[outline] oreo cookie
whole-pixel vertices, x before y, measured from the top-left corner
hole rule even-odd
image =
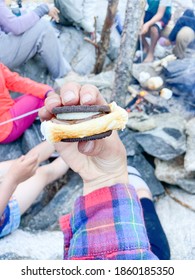
[[[110,107],[106,105],[81,105],[75,106],[76,105],[72,106],[67,106],[57,107],[53,108],[52,113],[56,115],[58,114],[67,113],[78,113],[83,112],[81,113],[93,112],[106,113],[110,113]]]
[[[112,134],[112,130],[111,130],[98,134],[96,134],[94,135],[81,138],[71,138],[63,139],[60,141],[65,142],[82,142],[87,141],[98,140],[108,137]]]

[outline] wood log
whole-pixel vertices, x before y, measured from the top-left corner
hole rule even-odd
[[[113,91],[111,99],[117,102],[118,105],[124,107],[126,102],[126,95],[128,91],[128,88],[132,74],[133,60],[135,53],[137,45],[138,37],[139,36],[142,23],[145,9],[145,0],[139,0],[141,1],[133,0],[128,0],[127,3],[125,19],[121,42],[118,60],[117,61],[115,80]]]

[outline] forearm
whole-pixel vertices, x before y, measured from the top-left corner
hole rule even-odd
[[[47,4],[42,4],[37,7],[36,7],[34,11],[30,11],[27,13],[18,17],[14,15],[11,11],[5,4],[6,3],[0,3],[0,26],[2,26],[4,31],[7,33],[11,32],[15,35],[19,35],[23,33],[36,24],[37,21],[43,16],[49,12],[49,9]]]
[[[1,64],[1,70],[2,70],[6,85],[7,89],[13,91],[26,94],[31,94],[37,97],[41,98],[45,98],[46,93],[53,90],[50,86],[36,82],[28,78],[25,78],[19,75],[18,73],[10,71],[5,65]]]
[[[159,8],[156,14],[146,23],[149,27],[149,28],[157,22],[160,21],[163,17],[165,13],[166,9],[166,7],[163,6],[159,7]]]
[[[153,25],[157,22],[161,20],[163,16],[163,14],[157,14],[153,17],[152,18],[151,20],[147,22],[148,26],[151,27]]]
[[[34,12],[32,11],[19,17],[15,16],[11,11],[4,3],[1,3],[0,6],[0,25],[5,32],[8,33],[10,32],[14,34],[15,35],[19,35],[21,34],[30,28],[40,19],[38,15]]]
[[[102,188],[82,197],[79,197],[75,203],[75,206],[71,215],[66,217],[62,218],[60,222],[63,233],[64,231],[65,249],[64,259],[141,259],[157,259],[150,250],[150,247],[144,224],[141,206],[135,191],[131,185],[118,184],[113,186]]]
[[[0,219],[11,197],[17,186],[17,184],[13,182],[11,182],[10,178],[5,178],[1,184],[0,185]]]

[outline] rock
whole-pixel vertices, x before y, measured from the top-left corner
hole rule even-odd
[[[38,120],[36,120],[24,133],[19,139],[11,143],[7,144],[0,144],[1,148],[0,149],[0,161],[8,160],[17,158],[21,156],[23,154],[25,154],[35,146],[40,143],[42,142],[42,136],[40,130],[40,121]]]
[[[162,129],[158,128],[147,132],[141,133],[137,133],[135,137],[136,140],[148,154],[163,160],[167,160],[167,161],[175,158],[182,154],[186,151],[185,140],[185,136],[181,134],[179,130],[172,128],[167,128],[169,127]]]
[[[163,186],[157,179],[154,173],[154,169],[152,166],[145,158],[142,154],[138,154],[133,156],[128,156],[127,160],[128,164],[134,167],[139,171],[142,176],[142,177],[149,187],[154,197],[164,194],[164,190]]]
[[[135,64],[134,62],[133,67],[132,74],[134,78],[142,84],[143,74],[140,76],[141,73],[145,73],[145,76],[147,72],[147,78],[154,77],[157,75],[157,74],[153,67],[152,68],[152,64],[146,64],[142,63],[140,64]],[[144,79],[144,81],[143,84],[145,81]]]
[[[187,172],[190,172],[195,171],[195,117],[188,122],[186,126],[187,142],[187,149],[184,160],[184,167]]]
[[[175,201],[167,195],[160,199],[155,202],[155,207],[158,215],[168,239],[170,247],[171,253],[171,260],[195,260],[195,238],[194,240],[195,232],[195,223],[194,212],[181,205]],[[185,203],[190,204],[194,209],[194,195],[190,195],[181,189],[177,187],[170,187],[169,189],[174,196]],[[186,240],[183,243],[182,240]]]
[[[0,162],[3,161],[17,158],[21,156],[22,154],[22,152],[21,139],[17,139],[19,140],[12,142],[14,143],[8,144],[0,144]]]
[[[0,260],[26,260],[30,259],[28,257],[19,255],[15,253],[10,252],[6,252],[5,254],[0,255]]]
[[[55,82],[55,86],[57,87],[61,87],[64,83],[76,81],[82,85],[90,83],[91,84],[97,87],[101,90],[107,88],[112,89],[114,80],[114,71],[107,71],[105,72],[101,72],[100,74],[96,75],[92,74],[90,75],[80,76],[82,75],[72,74],[72,73],[61,79],[56,79]]]
[[[181,96],[188,100],[188,97],[191,101],[192,103],[192,97],[194,102],[195,98],[194,89],[195,83],[194,79],[195,71],[194,65],[195,61],[195,58],[184,58],[186,59],[171,61],[173,62],[168,63],[167,67],[164,67],[164,71],[163,71],[166,78],[166,81],[167,85],[176,87],[180,92]],[[190,99],[189,97],[189,93],[191,93]]]
[[[195,172],[188,173],[184,168],[184,157],[182,156],[170,161],[162,161],[158,159],[155,159],[155,167],[156,165],[155,174],[159,181],[165,182],[172,185],[176,185],[188,192],[192,194],[195,194]]]
[[[142,132],[151,130],[157,127],[154,117],[149,116],[142,112],[130,112],[128,115],[128,120],[127,127],[133,130],[139,131]]]
[[[126,149],[127,156],[133,156],[141,153],[144,150],[141,147],[136,141],[134,135],[135,137],[135,132],[127,128],[122,131],[119,131],[119,136],[123,143]]]
[[[153,195],[154,196],[158,196],[164,193],[164,189],[162,185],[156,178],[154,173],[154,169],[152,166],[145,158],[142,154],[143,150],[140,145],[136,142],[135,137],[136,133],[126,128],[124,131],[119,131],[119,135],[126,149],[127,153],[127,159],[128,165],[130,165],[136,168],[140,173],[150,188]]]
[[[79,175],[72,172],[69,173],[70,178],[67,183],[64,187],[60,189],[51,201],[40,211],[35,215],[32,210],[29,214],[29,212],[22,217],[21,223],[21,227],[27,229],[31,231],[42,230],[48,230],[59,229],[58,221],[60,216],[67,214],[72,210],[73,204],[75,200],[78,196],[82,194],[82,181]]]
[[[185,121],[182,116],[166,113],[150,116],[140,113],[129,113],[129,120],[127,126],[135,130],[142,131],[142,133],[137,133],[135,136],[136,141],[138,142],[147,153],[153,156],[163,160],[169,160],[174,158],[182,154],[186,151],[186,139],[184,131],[185,129]]]
[[[174,128],[178,130],[183,134],[185,130],[186,122],[182,115],[170,113],[165,113],[153,115],[149,115],[145,114],[142,112],[130,112],[128,116],[129,118],[127,125],[130,129],[136,130],[141,132],[146,131],[148,131],[156,128],[160,128],[169,127]]]
[[[0,239],[0,246],[1,250],[0,255],[0,259],[7,259],[19,260],[23,259],[34,260],[62,260],[63,254],[63,237],[62,232],[58,231],[48,231],[31,233],[18,229],[10,235]]]
[[[25,154],[29,151],[34,147],[43,141],[43,137],[40,130],[40,125],[41,123],[39,119],[37,120],[35,120],[35,121],[24,133],[21,139],[21,142],[23,154]]]

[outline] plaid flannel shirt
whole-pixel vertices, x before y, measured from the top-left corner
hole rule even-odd
[[[60,221],[60,225],[64,235],[64,259],[69,260],[141,260],[158,259],[150,250],[150,246],[145,227],[143,218],[142,209],[139,200],[133,187],[129,185],[118,184],[110,187],[105,187],[95,191],[85,196],[80,196],[75,202],[73,210],[71,214],[61,217]]]

